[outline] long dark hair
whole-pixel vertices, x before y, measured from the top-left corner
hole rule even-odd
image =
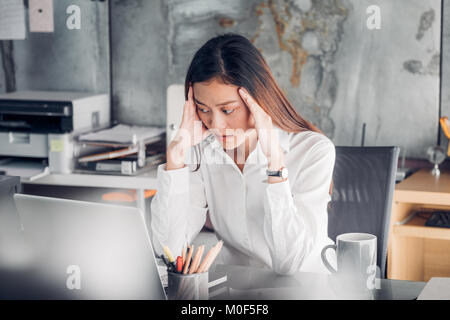
[[[215,79],[220,79],[223,83],[243,87],[254,97],[257,102],[272,119],[273,123],[282,130],[290,132],[312,131],[322,133],[321,131],[298,114],[276,82],[268,65],[259,51],[248,39],[241,35],[233,33],[228,33],[211,38],[196,52],[188,69],[185,81],[185,99],[188,100],[189,83],[206,82]],[[201,150],[198,144],[195,150],[197,158]],[[194,171],[199,170],[200,162]]]

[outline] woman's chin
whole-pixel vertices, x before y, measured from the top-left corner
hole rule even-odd
[[[237,147],[235,143],[231,142],[225,143],[227,142],[221,142],[223,149],[228,150],[232,150],[237,148],[235,147]]]
[[[234,140],[236,140],[235,138],[233,139],[227,139],[224,141],[219,142],[222,144],[223,149],[227,150],[231,150],[236,149],[240,144]]]
[[[227,142],[229,143],[222,142],[222,146],[224,150],[232,150],[236,149],[240,146],[241,146],[242,143],[236,142],[238,143],[234,142]]]

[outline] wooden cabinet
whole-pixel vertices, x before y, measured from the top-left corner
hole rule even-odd
[[[417,281],[427,281],[432,277],[450,277],[450,228],[440,228],[424,226],[427,218],[434,209],[450,210],[450,172],[444,170],[438,178],[431,175],[431,169],[421,169],[397,185],[394,193],[393,206],[391,215],[388,250],[388,278],[393,279]],[[419,213],[411,215],[414,211]]]

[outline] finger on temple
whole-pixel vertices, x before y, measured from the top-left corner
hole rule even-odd
[[[243,88],[239,88],[241,89],[239,91],[245,103],[249,108],[251,110],[252,110],[253,104],[253,100],[249,93]]]
[[[188,101],[193,101],[193,89],[192,85],[189,86],[188,95]]]

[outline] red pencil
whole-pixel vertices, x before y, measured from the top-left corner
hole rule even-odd
[[[180,256],[178,256],[176,262],[176,269],[178,273],[181,273],[182,272],[183,262],[183,258]]]

